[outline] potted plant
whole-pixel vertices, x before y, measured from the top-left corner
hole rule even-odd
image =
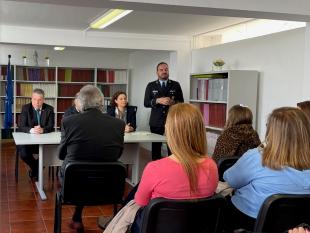
[[[213,63],[213,64],[217,71],[218,70],[222,70],[223,65],[225,64],[224,60],[219,58],[219,59],[214,60]]]

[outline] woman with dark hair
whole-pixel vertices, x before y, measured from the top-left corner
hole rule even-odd
[[[136,130],[136,115],[137,107],[135,106],[130,106],[129,107],[126,93],[122,91],[117,91],[112,97],[110,105],[107,109],[107,114],[114,117],[118,118],[122,120],[126,123],[125,132],[127,133],[132,132]]]
[[[244,154],[247,150],[258,147],[261,143],[261,142],[257,133],[253,128],[252,125],[253,118],[251,110],[248,107],[240,105],[235,105],[228,111],[228,118],[226,122],[224,130],[217,140],[214,152],[212,158],[217,162],[221,157],[236,156],[240,156]]]

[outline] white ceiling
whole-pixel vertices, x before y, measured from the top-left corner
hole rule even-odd
[[[102,31],[109,32],[115,32],[132,33],[147,34],[178,35],[191,36],[211,31],[249,20],[245,18],[238,18],[217,16],[199,15],[172,13],[138,11],[134,11],[130,14]],[[0,24],[8,25],[34,27],[38,27],[64,29],[83,30],[87,29],[89,23],[103,13],[106,9],[102,8],[75,6],[34,3],[30,2],[8,1],[0,0]]]

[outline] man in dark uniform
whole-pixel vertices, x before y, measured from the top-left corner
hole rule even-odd
[[[164,62],[160,62],[157,66],[157,72],[158,80],[148,83],[145,93],[144,102],[144,106],[148,108],[152,108],[149,123],[151,132],[158,134],[163,135],[165,131],[165,124],[167,115],[170,105],[172,105],[180,102],[184,102],[182,90],[180,84],[177,82],[169,79],[169,71],[168,64]],[[152,160],[156,160],[161,158],[161,149],[162,143],[152,143]],[[170,155],[170,151],[168,147],[168,152]]]

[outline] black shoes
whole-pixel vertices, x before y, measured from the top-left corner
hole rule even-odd
[[[35,181],[38,181],[38,173],[37,172],[29,171],[28,174],[30,178],[31,179]]]
[[[73,230],[76,230],[77,233],[84,233],[84,226],[82,222],[76,222],[72,220],[71,221],[69,224],[69,228]]]

